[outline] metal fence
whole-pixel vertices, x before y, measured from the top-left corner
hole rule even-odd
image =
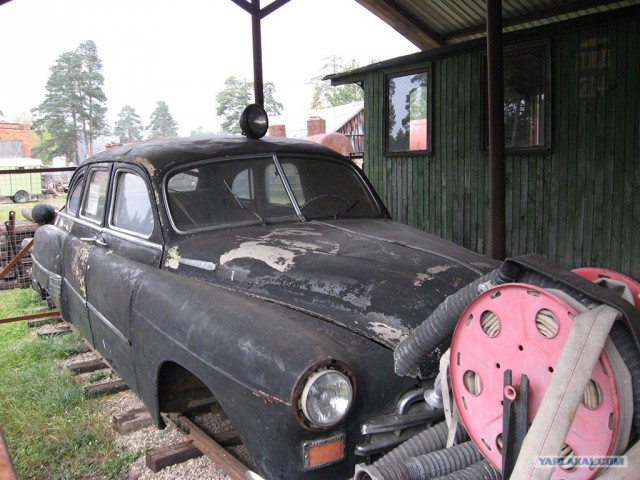
[[[64,195],[64,188],[75,167],[66,167],[64,168],[45,168],[31,169],[27,171],[13,170],[0,170],[0,183],[5,175],[29,175],[35,172],[42,173],[42,183],[37,194],[29,196],[28,203],[19,204],[6,197],[4,203],[0,203],[0,210],[5,218],[0,218],[0,281],[0,290],[16,288],[26,288],[30,286],[32,265],[29,242],[33,237],[38,225],[30,219],[30,207],[36,204],[31,200],[51,200],[52,196]]]

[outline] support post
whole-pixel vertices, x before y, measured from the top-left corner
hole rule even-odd
[[[504,89],[503,66],[502,17],[502,0],[487,0],[487,49],[488,95],[489,161],[490,185],[490,254],[493,259],[504,260],[506,253],[505,201],[506,195],[505,190],[504,129]]]
[[[252,28],[253,50],[254,83],[254,95],[255,103],[263,107],[264,108],[263,72],[262,67],[261,25],[261,16],[254,14],[252,16]],[[260,12],[260,0],[252,0],[252,4],[254,12]]]

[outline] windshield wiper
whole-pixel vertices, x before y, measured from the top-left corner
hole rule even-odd
[[[242,210],[247,210],[249,211],[262,221],[263,225],[269,225],[266,219],[259,214],[253,209],[247,205],[244,204],[236,193],[230,187],[226,180],[223,181],[225,186],[232,195]]]
[[[334,220],[339,218],[353,209],[361,200],[362,199],[357,199],[350,204],[345,208],[336,212],[334,216],[333,217]]]

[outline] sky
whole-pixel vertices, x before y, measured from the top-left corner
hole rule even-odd
[[[224,87],[224,80],[231,75],[253,81],[251,16],[230,0],[13,0],[0,7],[0,36],[3,41],[0,74],[0,108],[5,121],[12,122],[22,117],[44,100],[50,69],[63,52],[73,51],[85,40],[94,40],[103,65],[104,91],[107,97],[107,120],[113,128],[118,114],[125,105],[133,106],[145,127],[158,100],[166,102],[173,117],[179,123],[179,135],[187,135],[198,127],[214,132],[218,131],[220,120],[215,116],[216,96]],[[337,55],[348,61],[355,59],[362,65],[416,52],[417,48],[394,30],[353,0],[292,0],[262,20],[263,77],[276,85],[276,99],[284,104],[284,114],[304,111],[310,106],[312,91],[309,80],[320,73],[324,58]],[[272,2],[261,0],[262,8]]]

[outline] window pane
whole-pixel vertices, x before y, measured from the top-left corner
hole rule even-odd
[[[308,219],[333,219],[353,217],[367,218],[380,217],[381,212],[354,169],[350,166],[341,163],[311,158],[291,159],[283,157],[278,157],[303,214]]]
[[[90,175],[87,194],[85,194],[84,203],[82,210],[82,215],[94,221],[101,222],[105,211],[109,173],[104,170],[94,170]]]
[[[83,181],[83,176],[74,184],[72,191],[68,196],[67,205],[67,210],[72,213],[77,213],[80,204],[81,196]]]
[[[547,66],[547,60],[546,47],[537,47],[505,54],[504,69],[504,81],[505,147],[512,148],[541,147],[545,145],[545,114]]]
[[[269,203],[278,203],[280,204],[291,203],[283,183],[279,180],[277,170],[275,165],[268,166],[266,178],[267,195]],[[290,163],[282,163],[281,165],[287,179],[297,201],[300,204],[304,203],[304,193],[301,187],[300,178],[296,166]]]
[[[403,76],[389,78],[388,85],[388,150],[395,152],[408,151],[429,150],[430,146],[428,141],[429,97],[429,88],[430,72],[422,72]]]
[[[154,227],[152,208],[146,186],[143,180],[137,175],[130,173],[123,173],[118,176],[116,195],[113,216],[113,226],[144,235],[148,237],[152,234]]]
[[[193,191],[196,189],[198,181],[198,169],[196,168],[178,174],[172,177],[168,183],[168,189],[176,191]]]

